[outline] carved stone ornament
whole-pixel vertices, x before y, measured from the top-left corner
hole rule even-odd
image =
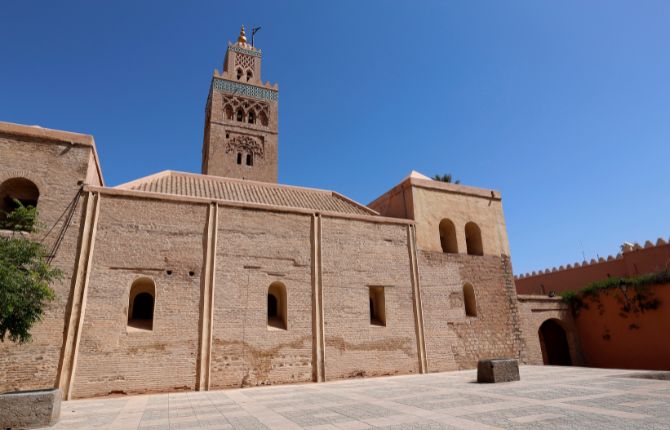
[[[264,156],[264,145],[253,138],[248,136],[237,136],[228,140],[226,144],[226,153],[235,152],[246,152],[254,154],[256,156],[263,158]]]

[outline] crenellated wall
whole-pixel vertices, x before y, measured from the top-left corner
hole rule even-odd
[[[524,274],[514,277],[518,294],[548,294],[552,292],[557,293],[569,290],[578,290],[592,282],[612,277],[627,277],[664,270],[670,267],[670,245],[664,238],[658,238],[656,242],[646,241],[644,245],[627,243],[622,245],[620,253],[615,256],[612,255],[566,265]]]

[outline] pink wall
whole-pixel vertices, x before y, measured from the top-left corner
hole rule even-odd
[[[670,244],[659,241],[657,246],[649,244],[644,248],[626,251],[616,257],[609,257],[605,260],[589,263],[575,267],[555,270],[533,275],[522,275],[514,279],[518,294],[540,294],[545,295],[552,291],[557,293],[568,290],[579,290],[591,282],[604,279],[608,277],[625,277],[660,271],[670,266]]]
[[[655,310],[650,310],[638,315],[629,315],[626,319],[619,315],[621,306],[618,300],[622,297],[619,291],[599,296],[603,311],[601,315],[598,304],[588,300],[589,308],[581,310],[575,320],[585,365],[594,367],[663,370],[670,370],[670,344],[666,337],[670,329],[670,284],[650,287],[662,304]],[[629,324],[636,324],[639,329],[631,329]]]

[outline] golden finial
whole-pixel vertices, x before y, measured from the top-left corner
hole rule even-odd
[[[241,26],[240,34],[237,41],[238,43],[245,44],[247,43],[247,41],[245,33],[244,25]]]

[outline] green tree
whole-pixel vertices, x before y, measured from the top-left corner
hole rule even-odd
[[[63,275],[59,270],[52,267],[46,262],[47,251],[43,244],[31,238],[36,229],[37,209],[30,206],[26,207],[16,200],[17,207],[12,212],[4,214],[0,228],[12,231],[0,234],[0,341],[4,342],[5,336],[14,342],[24,343],[31,339],[30,331],[34,324],[42,318],[47,304],[54,299],[55,295],[49,284]]]
[[[460,180],[453,180],[452,174],[448,173],[443,175],[438,174],[434,175],[432,179],[443,182],[448,183],[460,184]]]

